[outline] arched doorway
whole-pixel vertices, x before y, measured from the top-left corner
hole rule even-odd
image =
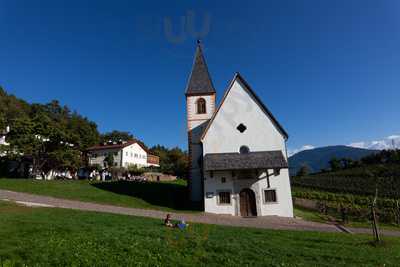
[[[241,216],[246,217],[257,216],[257,212],[255,194],[251,189],[247,188],[243,189],[240,193],[240,210]]]

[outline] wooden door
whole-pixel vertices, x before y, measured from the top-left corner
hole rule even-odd
[[[250,189],[246,188],[248,189],[243,189],[240,193],[240,210],[241,216],[246,217],[257,216],[257,213],[255,196],[254,192]]]

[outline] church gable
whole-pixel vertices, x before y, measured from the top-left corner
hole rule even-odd
[[[212,118],[202,137],[204,149],[204,154],[209,153],[239,152],[240,146],[246,146],[252,151],[259,151],[280,150],[285,152],[285,141],[288,137],[287,133],[242,77],[238,74],[236,74],[225,94],[218,109]]]

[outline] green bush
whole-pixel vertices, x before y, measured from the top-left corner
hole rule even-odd
[[[130,164],[127,169],[128,170],[126,171],[132,175],[138,176],[142,175],[145,171],[145,169],[144,168],[140,168],[136,166],[138,165]]]

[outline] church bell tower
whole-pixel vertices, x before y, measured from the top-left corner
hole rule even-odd
[[[203,185],[202,162],[203,153],[200,139],[202,134],[215,111],[215,100],[216,92],[212,83],[205,60],[200,42],[198,40],[192,69],[185,94],[186,98],[187,125],[188,137],[189,168],[188,175],[190,199],[195,202],[199,202],[203,200]]]

